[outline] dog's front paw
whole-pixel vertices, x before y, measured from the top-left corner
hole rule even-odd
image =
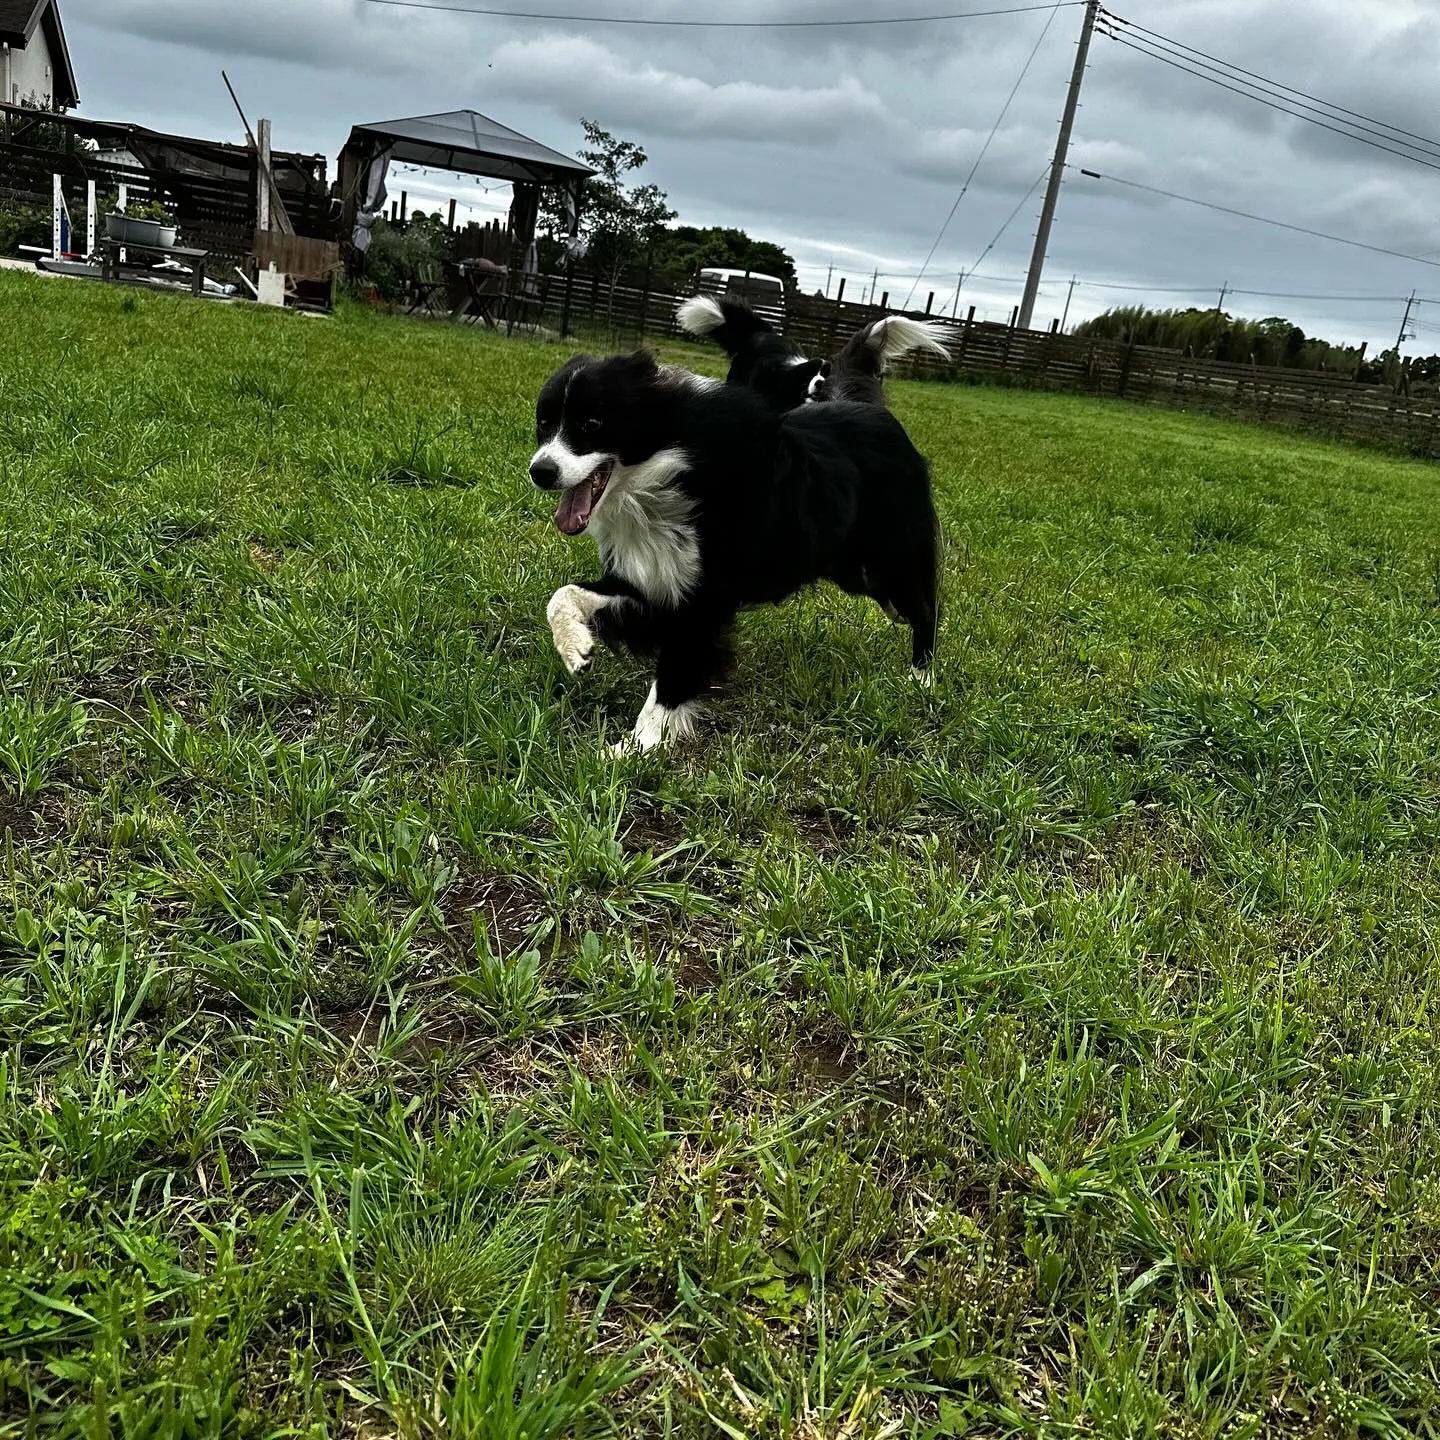
[[[569,585],[557,590],[549,602],[546,613],[556,650],[570,674],[575,675],[587,668],[593,656],[596,638],[589,622],[594,610],[589,593],[578,586]]]

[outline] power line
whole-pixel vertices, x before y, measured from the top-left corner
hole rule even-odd
[[[576,23],[712,29],[800,29],[922,24],[1036,12],[1053,8],[1051,4],[1031,4],[973,11],[905,16],[791,20],[721,20],[536,12],[448,3],[443,0],[365,0],[365,3],[401,8],[514,19]],[[1061,7],[1085,4],[1087,0],[1057,0]]]
[[[980,266],[995,247],[1023,208],[1033,196],[1045,178],[1050,167],[1048,163],[1026,193],[1017,204],[973,266],[966,271],[967,275],[973,277]]]
[[[1054,22],[1060,5],[1056,4],[1051,9],[1045,23],[995,121],[927,255],[907,295],[903,308],[908,309],[916,287],[923,277],[992,143]]]
[[[1227,286],[1227,294],[1255,298],[1307,300],[1340,303],[1366,303],[1380,305],[1403,304],[1405,295],[1337,295],[1309,292],[1278,292]],[[1175,294],[1212,294],[1216,287],[1213,283],[1193,285],[1157,285],[1079,280],[1076,284],[1081,288]]]
[[[1107,11],[1106,18],[1175,49],[1183,51],[1272,88],[1314,103],[1338,114],[1373,125],[1440,151],[1440,142],[1334,103],[1248,70],[1153,30]]]
[[[1279,99],[1274,99],[1238,84],[1232,84],[1189,64],[1148,47],[1149,43],[1106,29],[1108,38],[1133,51],[1242,97],[1356,142],[1432,169],[1440,170],[1440,152],[1428,156],[1424,153],[1412,153],[1419,149],[1406,141],[1395,142],[1409,148],[1399,149],[1374,139],[1368,139],[1356,127],[1346,128],[1306,114]]]
[[[1411,254],[1354,240],[1187,196],[1131,180],[1082,168],[1081,175],[1154,194],[1170,199],[1333,242],[1440,269],[1440,260],[1430,260]]]

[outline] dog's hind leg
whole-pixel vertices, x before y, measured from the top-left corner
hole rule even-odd
[[[932,662],[937,645],[939,617],[939,584],[941,571],[940,532],[936,522],[924,536],[866,561],[867,592],[892,618],[906,623],[912,631],[912,664],[917,671],[924,671]]]

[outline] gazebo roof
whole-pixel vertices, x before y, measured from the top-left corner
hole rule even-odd
[[[367,140],[389,146],[394,161],[513,181],[529,181],[545,184],[572,182],[595,173],[592,169],[469,108],[455,111],[354,126],[348,144],[357,147]]]

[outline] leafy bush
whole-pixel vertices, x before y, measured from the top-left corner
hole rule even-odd
[[[52,237],[52,218],[49,208],[17,202],[0,204],[0,254],[16,254],[21,245],[48,245]]]
[[[386,300],[394,300],[402,295],[410,284],[436,268],[445,260],[448,251],[449,233],[438,219],[417,213],[405,225],[391,225],[388,221],[378,220],[374,226],[370,245],[365,257],[365,278]]]

